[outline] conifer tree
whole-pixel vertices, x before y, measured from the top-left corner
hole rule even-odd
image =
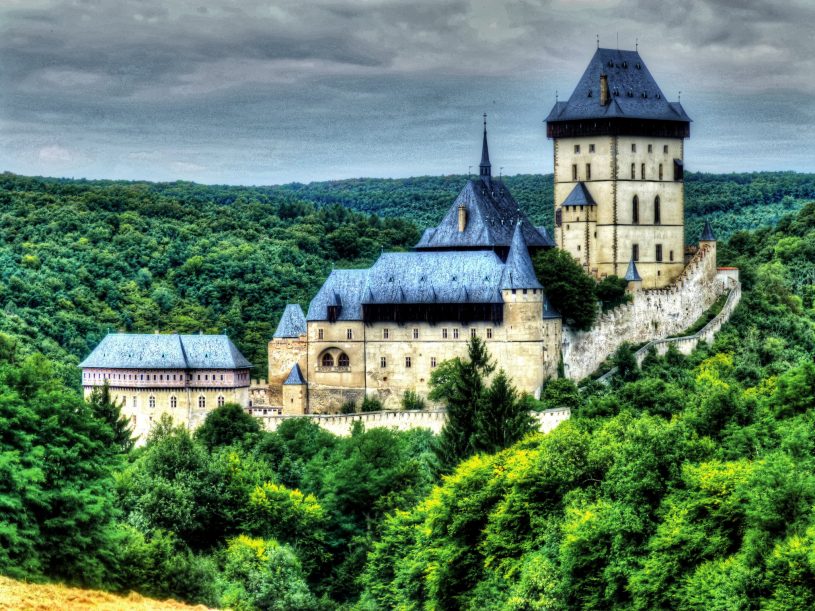
[[[490,453],[494,453],[508,447],[521,439],[528,433],[535,429],[534,422],[528,411],[524,402],[519,400],[517,391],[511,384],[505,372],[501,370],[495,377],[490,386],[486,391],[476,413],[476,428],[473,440],[473,444],[476,450]]]
[[[112,441],[115,447],[122,453],[128,453],[133,447],[136,441],[132,436],[132,428],[130,420],[121,414],[121,410],[124,405],[124,400],[118,402],[112,398],[107,381],[102,387],[95,387],[88,400],[94,415],[110,426],[113,434]]]

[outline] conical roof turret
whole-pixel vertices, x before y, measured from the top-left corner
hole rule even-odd
[[[623,279],[630,282],[641,282],[642,280],[638,272],[635,262],[632,257],[629,263],[627,271]]]
[[[700,241],[716,241],[716,239],[711,226],[708,220],[705,220],[703,231],[701,236]]]
[[[484,123],[482,147],[482,155],[480,165],[480,177],[488,179],[491,177],[491,165],[489,157],[486,123],[486,112],[484,115]]]
[[[502,276],[500,289],[543,289],[537,278],[520,223],[517,223],[515,229]]]

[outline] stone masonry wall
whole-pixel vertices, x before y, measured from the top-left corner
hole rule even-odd
[[[676,334],[691,326],[721,295],[732,287],[732,280],[725,275],[717,275],[715,243],[704,243],[674,284],[667,288],[658,290],[643,290],[633,293],[632,301],[601,316],[593,328],[585,332],[577,332],[564,327],[562,350],[565,376],[576,381],[590,375],[625,342],[638,344],[668,337]]]

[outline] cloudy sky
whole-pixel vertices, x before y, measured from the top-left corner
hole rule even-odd
[[[558,94],[567,98],[594,51],[597,33],[603,46],[631,49],[638,39],[641,54],[668,99],[680,98],[694,121],[685,161],[690,170],[716,171],[777,170],[815,171],[815,66],[815,1],[703,0],[317,0],[0,0],[0,170],[36,175],[163,180],[183,179],[209,183],[264,184],[364,176],[395,177],[464,173],[479,160],[481,112],[488,112],[493,165],[507,174],[551,172],[552,155],[542,122]]]

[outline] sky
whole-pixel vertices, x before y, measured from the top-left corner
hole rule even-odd
[[[274,184],[360,177],[399,177],[466,173],[479,163],[482,113],[487,112],[493,170],[507,174],[552,172],[552,149],[543,121],[557,97],[568,98],[595,50],[597,35],[603,47],[638,50],[667,98],[680,101],[694,122],[684,153],[689,171],[815,170],[815,35],[815,0],[765,1],[749,0],[337,0],[0,0],[0,170],[29,175],[239,184]]]

